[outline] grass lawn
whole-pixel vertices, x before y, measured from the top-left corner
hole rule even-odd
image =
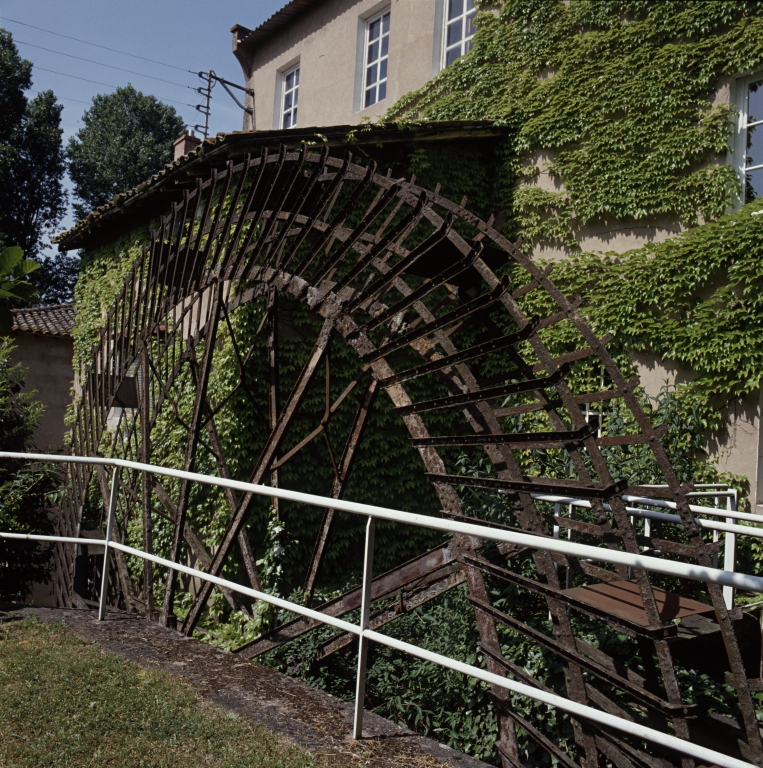
[[[6,768],[110,766],[181,767],[299,768],[324,764],[257,724],[203,702],[187,683],[163,672],[147,671],[80,638],[63,625],[40,624],[34,619],[0,623],[0,765]]]

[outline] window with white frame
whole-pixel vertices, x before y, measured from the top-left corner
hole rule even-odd
[[[386,98],[390,21],[390,10],[387,10],[368,20],[366,27],[365,63],[363,97],[363,108],[368,107]]]
[[[740,140],[742,157],[740,167],[744,189],[744,203],[750,202],[758,197],[763,196],[763,74],[743,81],[740,95],[743,102],[740,106]]]
[[[300,67],[297,65],[283,74],[282,89],[281,128],[294,128],[297,124],[298,102]]]
[[[443,60],[443,66],[447,67],[472,49],[472,39],[476,31],[474,23],[476,12],[474,0],[446,0],[446,6],[447,14],[444,33]]]

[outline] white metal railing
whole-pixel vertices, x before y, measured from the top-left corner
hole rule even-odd
[[[695,498],[705,497],[714,499],[725,498],[727,504],[726,509],[690,504],[689,509],[695,515],[699,514],[725,518],[725,522],[695,518],[696,523],[700,529],[713,531],[714,544],[718,542],[720,532],[724,532],[724,571],[736,572],[736,539],[738,535],[756,538],[763,538],[763,528],[738,525],[733,521],[741,520],[763,526],[763,516],[737,512],[738,494],[737,489],[729,489],[724,485],[714,485],[704,484],[697,487],[704,487],[709,489],[689,493],[688,496]],[[675,502],[625,494],[621,497],[626,503],[626,510],[632,518],[637,517],[645,519],[645,535],[650,536],[650,520],[681,524],[681,518],[677,515],[657,511],[653,508],[674,509],[678,506]],[[554,503],[556,517],[562,517],[562,504],[568,507],[568,517],[574,517],[574,507],[591,508],[591,501],[564,496],[544,494],[533,494],[534,499]],[[730,610],[734,604],[734,587],[726,584],[723,588],[725,603]],[[554,536],[558,538],[560,525],[554,527]],[[573,533],[571,527],[568,531],[568,540],[572,541]],[[610,505],[605,503],[604,508],[610,511]],[[713,559],[717,568],[717,555]],[[567,587],[569,587],[569,571],[567,577]],[[716,487],[720,490],[708,490]]]
[[[555,538],[544,537],[325,497],[279,488],[275,488],[124,460],[106,458],[0,452],[0,459],[14,459],[44,462],[89,464],[113,467],[106,535],[105,540],[0,532],[2,538],[104,547],[104,562],[98,620],[103,620],[108,588],[110,548],[231,590],[359,636],[359,646],[353,738],[361,738],[368,644],[372,641],[557,708],[568,713],[723,768],[752,768],[751,764],[643,725],[432,652],[369,629],[374,543],[375,519],[382,519],[450,533],[456,533],[612,564],[763,593],[763,577],[670,561],[647,555],[622,552]],[[358,625],[140,550],[112,540],[118,493],[120,468],[187,480],[360,515],[367,517],[360,621]],[[582,506],[582,500],[565,497],[544,497],[543,500]],[[641,503],[656,504],[655,500],[645,500]],[[711,508],[699,507],[703,512]]]

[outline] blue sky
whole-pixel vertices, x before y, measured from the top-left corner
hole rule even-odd
[[[0,0],[0,27],[10,30],[22,56],[34,63],[32,90],[52,89],[64,106],[62,121],[65,142],[81,128],[81,117],[95,95],[129,83],[140,90],[172,104],[189,126],[204,121],[193,107],[201,98],[192,90],[201,84],[195,72],[212,69],[220,76],[243,85],[243,74],[231,51],[230,27],[238,23],[253,29],[285,4],[286,0],[126,0],[118,3],[113,0]],[[240,130],[242,122],[242,112],[219,85],[213,91],[210,132]],[[74,224],[70,214],[60,227],[65,229]],[[95,43],[111,50],[95,47],[69,38]]]

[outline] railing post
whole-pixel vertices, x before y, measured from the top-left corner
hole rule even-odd
[[[735,572],[736,539],[736,534],[727,532],[725,534],[724,561],[724,571]],[[728,609],[734,608],[734,588],[730,586],[724,586],[723,591],[725,602]],[[737,511],[737,494],[735,489],[733,495],[727,496],[727,511]],[[727,523],[732,524],[736,522],[733,518],[726,518]]]
[[[118,478],[119,469],[115,467],[112,475],[112,479],[109,504],[106,535],[104,547],[104,553],[101,590],[98,620],[103,622],[105,613],[108,592],[109,578],[109,544],[112,538],[113,525],[115,517],[119,483]]]
[[[360,626],[362,632],[369,628],[372,581],[375,522],[373,517],[368,517],[366,532],[362,595]],[[368,640],[361,634],[359,638],[359,648],[356,687],[356,697],[353,730],[353,739],[362,739],[362,732],[365,692]]]
[[[568,566],[566,570],[565,583],[565,588],[570,590],[572,582],[572,569]],[[568,516],[570,520],[574,520],[574,505],[570,502],[568,512]],[[567,532],[567,537],[568,541],[572,542],[573,538],[573,529],[571,525]]]
[[[718,552],[716,551],[712,558],[712,564],[714,568],[718,568]],[[713,543],[718,545],[719,539],[719,531],[715,530],[713,532]],[[716,508],[720,508],[719,496],[713,497],[713,503]],[[727,508],[728,508],[729,498],[730,497],[726,497]]]
[[[627,569],[627,577],[629,580],[633,578],[633,571],[632,567],[629,566]],[[629,517],[630,524],[632,528],[635,528],[635,518],[632,514]]]

